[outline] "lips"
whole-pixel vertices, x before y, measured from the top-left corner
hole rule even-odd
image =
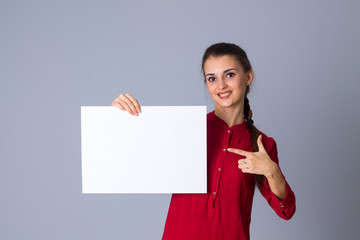
[[[227,98],[231,95],[231,91],[227,91],[225,92],[219,93],[217,94],[220,98],[225,99],[223,98]]]

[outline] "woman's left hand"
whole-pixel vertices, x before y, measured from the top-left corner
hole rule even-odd
[[[273,161],[271,159],[267,153],[263,145],[262,140],[262,135],[259,135],[257,142],[259,150],[258,152],[250,152],[238,149],[230,148],[228,148],[228,151],[240,155],[245,156],[245,158],[243,159],[239,159],[238,164],[239,169],[240,169],[245,173],[249,173],[267,176],[271,176],[276,172],[278,167],[276,163]]]

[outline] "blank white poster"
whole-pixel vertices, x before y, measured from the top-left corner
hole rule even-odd
[[[82,193],[207,193],[206,123],[206,106],[142,106],[140,116],[134,116],[113,106],[81,106],[81,135]]]

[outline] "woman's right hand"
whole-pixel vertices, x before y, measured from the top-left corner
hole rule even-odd
[[[141,110],[140,106],[138,102],[134,97],[127,93],[125,94],[121,94],[112,102],[112,106],[115,106],[124,111],[126,110],[127,111],[132,115],[134,115],[138,116],[141,111]]]

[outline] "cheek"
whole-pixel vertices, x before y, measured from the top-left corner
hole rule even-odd
[[[207,87],[208,91],[210,94],[211,96],[213,94],[215,89],[214,86],[208,83],[207,82]]]
[[[243,79],[237,79],[233,82],[232,83],[232,87],[235,89],[239,90],[241,92],[245,91],[246,87],[246,83],[247,82],[243,81]]]

